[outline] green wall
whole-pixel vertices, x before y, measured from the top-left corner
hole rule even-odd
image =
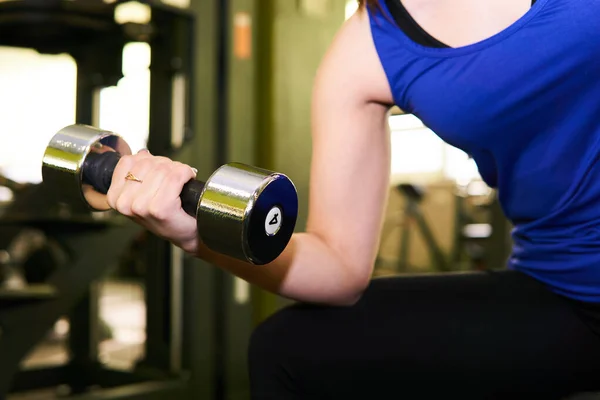
[[[301,0],[255,0],[258,29],[255,33],[256,53],[256,81],[255,94],[257,115],[255,120],[256,144],[255,152],[257,165],[287,174],[296,185],[300,203],[297,231],[305,230],[308,208],[308,196],[311,153],[311,116],[310,109],[314,76],[323,56],[344,19],[345,0],[320,0],[325,11],[322,15],[306,14]],[[254,317],[256,322],[263,320],[287,302],[259,290],[254,291]]]
[[[299,230],[304,230],[306,223],[310,158],[311,154],[310,103],[314,75],[322,57],[344,18],[344,0],[311,0],[325,4],[326,12],[321,17],[302,14],[302,0],[230,0],[227,32],[226,53],[228,64],[227,71],[218,71],[219,25],[216,16],[218,8],[224,4],[218,0],[191,0],[191,8],[198,14],[195,107],[196,138],[181,152],[178,158],[199,168],[199,179],[205,179],[217,168],[215,153],[217,120],[216,81],[219,73],[225,72],[227,79],[227,148],[226,161],[238,161],[285,173],[293,180],[297,187],[300,200]],[[225,382],[224,397],[231,400],[247,398],[247,345],[253,327],[284,304],[277,297],[254,288],[246,288],[252,295],[247,302],[236,301],[236,292],[243,286],[238,279],[199,260],[188,259],[189,286],[199,288],[193,301],[200,303],[202,312],[194,323],[193,337],[189,339],[190,361],[198,366],[196,380],[198,398],[212,398],[221,391],[212,383],[220,378]],[[233,51],[234,17],[240,12],[249,13],[252,23],[252,56],[248,59],[237,59]],[[224,336],[224,349],[210,348],[219,332]],[[221,356],[225,358],[223,376],[218,377],[214,368]],[[215,324],[223,324],[223,330],[215,329]]]
[[[311,156],[311,117],[310,108],[314,76],[323,56],[344,19],[345,0],[320,0],[323,13],[307,14],[302,1],[272,0],[273,8],[269,11],[272,17],[271,38],[272,53],[270,58],[272,74],[271,79],[271,129],[270,160],[274,169],[288,174],[297,186],[300,200],[300,211],[297,227],[301,230],[305,229],[308,205],[309,171]],[[305,3],[316,3],[309,1]]]
[[[230,111],[228,120],[229,125],[228,154],[230,161],[242,162],[253,165],[257,165],[256,152],[257,141],[255,121],[258,117],[255,97],[257,64],[254,50],[257,44],[252,43],[252,56],[248,59],[240,59],[234,56],[233,45],[234,18],[241,13],[249,14],[251,21],[251,30],[256,32],[256,9],[254,0],[230,0],[230,22],[232,26],[229,30],[230,55],[229,64],[229,103]]]
[[[198,17],[195,36],[196,51],[195,64],[195,86],[194,90],[195,102],[194,118],[195,128],[195,138],[183,148],[177,158],[199,169],[199,179],[206,179],[215,168],[214,148],[216,120],[215,89],[217,45],[217,25],[214,18],[217,8],[217,0],[191,0],[191,8]],[[191,387],[189,399],[215,399],[218,391],[216,386],[217,376],[215,365],[218,356],[214,346],[215,332],[211,327],[216,319],[216,300],[214,284],[220,272],[211,265],[196,258],[186,257],[184,273],[187,297],[183,300],[194,305],[197,315],[183,322],[189,326],[189,336],[184,338],[184,353],[185,365],[193,372],[190,377]]]

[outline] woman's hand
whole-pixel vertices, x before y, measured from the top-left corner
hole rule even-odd
[[[107,200],[110,207],[122,214],[132,219],[153,233],[171,242],[185,251],[193,254],[197,254],[199,242],[197,232],[196,220],[183,210],[179,196],[185,184],[196,176],[196,171],[189,166],[163,157],[151,155],[147,150],[142,150],[137,154],[122,157],[117,166],[113,175],[110,189],[107,194]],[[126,179],[128,175],[136,180]]]

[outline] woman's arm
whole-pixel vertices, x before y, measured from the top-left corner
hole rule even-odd
[[[351,304],[357,300],[369,282],[377,250],[389,180],[389,138],[387,127],[388,104],[392,102],[389,86],[373,44],[367,14],[361,11],[346,22],[334,40],[322,62],[315,80],[312,111],[312,157],[308,224],[306,233],[294,233],[289,245],[278,259],[268,265],[256,266],[215,253],[198,243],[194,220],[178,208],[178,196],[184,183],[192,177],[189,167],[145,154],[123,158],[117,167],[109,195],[109,204],[123,214],[131,216],[155,233],[208,261],[264,289],[298,301],[343,305]],[[143,175],[163,183],[147,184],[148,189],[130,189],[123,183],[125,174],[135,168]],[[160,180],[161,173],[167,177]]]
[[[385,203],[389,189],[390,151],[387,119],[389,106],[392,102],[389,86],[373,45],[367,13],[359,12],[344,24],[324,58],[316,76],[312,105],[312,143],[313,149],[311,169],[309,212],[307,232],[294,235],[288,247],[276,261],[263,267],[250,267],[246,264],[228,261],[224,257],[202,250],[201,255],[244,279],[283,296],[302,301],[335,304],[350,304],[359,298],[370,279],[378,245]]]

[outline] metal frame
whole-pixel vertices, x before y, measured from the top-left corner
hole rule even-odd
[[[433,263],[437,271],[448,271],[449,267],[444,254],[440,248],[435,237],[423,215],[420,206],[423,194],[414,185],[408,184],[399,184],[397,190],[404,196],[406,200],[400,247],[400,252],[398,266],[399,270],[404,271],[409,269],[408,257],[409,257],[410,244],[411,222],[415,223],[423,238],[431,255]]]
[[[0,323],[3,333],[0,344],[0,397],[12,391],[13,379],[19,372],[19,364],[35,345],[40,342],[58,319],[75,306],[85,294],[91,283],[103,275],[107,265],[122,253],[128,241],[140,228],[128,223],[120,224],[114,223],[110,225],[100,224],[94,228],[88,227],[82,228],[72,225],[68,228],[62,224],[54,228],[50,227],[52,221],[44,221],[39,227],[63,244],[70,253],[72,258],[70,263],[57,271],[48,279],[48,284],[54,288],[59,295],[52,299],[43,301],[23,302],[0,308]],[[79,374],[72,374],[68,377],[75,388],[79,382],[90,381],[86,378],[95,367],[90,367],[91,363],[81,370],[76,363],[68,365],[74,371],[79,371]],[[40,381],[26,379],[32,388]],[[83,248],[88,250],[85,252],[77,252]]]
[[[146,265],[147,336],[145,356],[132,374],[106,370],[98,361],[96,332],[98,300],[93,283],[102,277],[108,265],[121,254],[140,227],[131,223],[119,224],[119,219],[96,223],[88,215],[65,220],[53,215],[46,218],[33,217],[25,210],[16,218],[4,218],[2,223],[42,225],[48,235],[59,239],[71,252],[73,260],[54,274],[48,283],[47,292],[59,294],[25,302],[11,298],[10,304],[0,299],[0,398],[12,393],[65,384],[70,385],[76,399],[183,399],[190,395],[191,387],[197,394],[198,383],[192,381],[208,374],[198,369],[198,355],[211,347],[210,343],[196,343],[195,335],[200,331],[198,313],[202,311],[191,301],[194,294],[187,282],[198,282],[207,271],[200,269],[190,270],[189,265],[197,264],[196,260],[187,259],[164,240],[151,236],[145,251]],[[149,0],[145,2],[153,9],[151,26],[131,24],[120,26],[114,22],[114,7],[128,1],[122,0],[110,5],[98,0],[62,1],[58,0],[37,1],[21,0],[0,3],[0,45],[34,48],[41,53],[70,53],[78,66],[76,123],[98,125],[98,93],[102,88],[115,85],[121,77],[122,49],[128,41],[147,41],[152,48],[149,150],[154,154],[173,157],[180,144],[194,138],[195,44],[195,19],[190,12]],[[19,363],[44,336],[56,320],[68,312],[71,323],[69,342],[70,360],[66,366],[19,372]],[[183,90],[184,117],[174,124],[173,103]],[[35,36],[36,24],[45,26],[45,35]],[[177,144],[172,138],[176,129],[183,129]],[[87,387],[97,385],[106,389],[87,393]],[[216,320],[212,314],[209,319],[202,318],[202,322]],[[191,349],[188,355],[181,351],[183,347]]]
[[[178,377],[169,379],[157,380],[157,378],[137,376],[133,374],[103,369],[98,369],[88,378],[102,388],[78,395],[69,396],[70,399],[84,400],[101,399],[159,399],[186,398],[190,378],[189,374],[182,374]],[[73,373],[72,366],[68,366],[25,371],[16,376],[13,382],[13,391],[18,392],[39,389],[56,386],[62,384],[71,384]]]

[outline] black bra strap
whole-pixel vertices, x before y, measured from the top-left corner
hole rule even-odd
[[[449,46],[441,42],[426,32],[411,16],[403,5],[400,0],[385,0],[387,7],[399,28],[412,40],[419,44],[427,47],[440,48],[448,48]],[[533,5],[537,0],[532,0],[531,4]]]

